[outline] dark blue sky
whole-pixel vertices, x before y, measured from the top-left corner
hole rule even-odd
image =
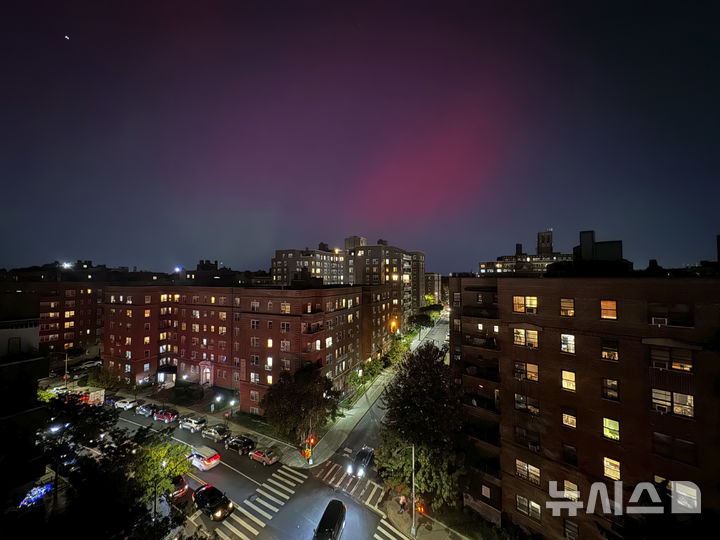
[[[669,267],[715,258],[715,235],[720,232],[719,198],[720,19],[712,3],[598,3],[594,5],[496,2],[308,2],[292,6],[287,2],[28,2],[5,5],[2,18],[3,82],[0,86],[0,116],[3,128],[0,149],[0,268],[79,258],[159,270],[193,265],[201,258],[217,259],[235,268],[267,268],[274,249],[341,243],[345,236],[357,234],[427,253],[427,270],[444,272],[477,269],[477,262],[513,252],[516,241],[534,249],[535,232],[552,226],[558,250],[569,251],[583,229],[595,229],[600,240],[623,239],[625,256],[643,268],[650,257]]]

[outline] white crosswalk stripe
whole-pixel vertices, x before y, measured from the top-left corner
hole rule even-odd
[[[225,533],[224,533],[220,527],[219,527],[215,529],[215,532],[220,536],[222,540],[232,540],[232,538]]]
[[[281,500],[258,488],[256,491],[276,503],[282,506],[282,505],[286,504]]]
[[[382,531],[391,538],[407,539],[407,537],[397,529],[389,523],[386,519],[382,519],[378,527]],[[391,534],[381,529],[382,526],[392,532],[394,534]]]
[[[335,470],[341,466],[337,464],[332,464],[332,466],[322,479],[322,481],[326,481],[327,479],[330,475],[334,475]]]
[[[238,505],[237,509],[254,522],[259,526],[261,527],[265,527],[265,523],[261,520],[253,515],[247,510],[243,507]]]
[[[289,496],[279,491],[266,483],[265,483],[261,485],[264,488],[287,500],[289,500]]]
[[[290,486],[290,487],[294,487],[297,486],[297,483],[290,480],[277,473],[272,475],[272,477]]]
[[[285,485],[284,485],[273,478],[271,477],[266,480],[279,488],[291,494],[295,493],[295,491],[289,487]]]
[[[228,518],[232,518],[234,522],[239,524],[255,535],[259,535],[259,531],[249,524],[240,518],[234,513],[232,513]],[[226,519],[226,524],[227,522],[227,517]]]
[[[246,535],[240,531],[231,524],[226,519],[223,523],[223,526],[226,527],[235,534],[235,535],[243,540],[250,540],[250,538]],[[218,530],[221,528],[219,527],[214,530]]]
[[[273,516],[264,510],[260,508],[247,499],[243,503],[254,510],[256,512],[265,517],[269,520],[272,519]]]
[[[264,506],[275,512],[278,512],[279,510],[278,508],[268,503],[262,499],[258,497],[255,501]]]
[[[298,481],[302,482],[303,481],[308,478],[308,475],[291,468],[284,465],[282,465],[279,469],[297,477]]]

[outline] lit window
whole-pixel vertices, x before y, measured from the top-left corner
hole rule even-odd
[[[267,347],[270,348],[273,346],[273,342],[272,338],[268,338],[267,341]]]
[[[540,472],[539,468],[532,466],[527,463],[520,460],[516,459],[516,475],[521,478],[529,481],[536,485],[540,485]]]
[[[564,425],[568,427],[574,428],[578,427],[577,426],[576,412],[574,410],[564,409],[562,415],[562,420]]]
[[[519,313],[524,313],[525,311],[525,297],[521,296],[513,296],[513,311]]]
[[[567,317],[574,317],[575,313],[574,312],[574,299],[561,298],[560,303],[560,315]]]
[[[478,323],[478,330],[483,330],[483,325],[482,323]]]
[[[332,346],[333,340],[332,342],[332,337],[327,337],[325,340],[325,347],[328,348]]]
[[[576,391],[575,372],[568,371],[562,370],[562,389],[574,392]]]
[[[150,338],[149,336],[145,336],[143,341],[145,345],[150,343]]]
[[[578,485],[574,483],[564,479],[564,498],[575,501],[579,499]]]
[[[609,319],[613,320],[617,319],[617,308],[615,300],[601,300],[601,319]]]
[[[272,375],[267,375],[267,384],[271,385],[273,383],[273,379]]]
[[[607,418],[603,418],[603,435],[607,438],[613,440],[620,440],[619,423],[618,421]]]
[[[602,378],[602,397],[613,400],[619,401],[619,384],[617,379]]]
[[[619,349],[617,340],[607,339],[601,339],[601,358],[605,360],[618,361],[619,359]]]
[[[147,310],[144,310],[144,316],[145,318],[149,318],[151,315],[151,313],[149,309],[145,309]]]
[[[251,372],[251,376],[250,378],[252,383],[258,383],[259,381],[259,374],[257,373]]]
[[[673,413],[679,415],[690,417],[694,417],[694,396],[678,393],[673,393]]]
[[[609,458],[604,456],[603,460],[604,470],[604,476],[611,479],[616,480],[620,480],[621,477],[620,472],[620,462]]]
[[[494,333],[498,333],[499,331],[499,327],[498,325],[494,325],[493,329]]]
[[[149,372],[150,370],[150,364],[145,362],[143,370],[145,372]]]
[[[561,351],[566,353],[575,354],[575,336],[568,334],[561,334]]]

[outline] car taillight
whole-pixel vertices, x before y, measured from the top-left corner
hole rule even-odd
[[[219,454],[215,454],[215,455],[208,459],[204,459],[203,462],[206,465],[210,465],[211,463],[220,459],[220,455]]]

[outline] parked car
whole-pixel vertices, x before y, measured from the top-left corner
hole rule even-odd
[[[94,359],[96,360],[89,360],[82,363],[78,366],[82,369],[86,369],[98,366],[102,366],[102,361],[98,359]]]
[[[150,403],[146,403],[148,404],[143,404],[136,407],[135,410],[136,415],[141,415],[147,417],[153,416],[159,409],[157,405]]]
[[[112,394],[106,394],[104,400],[104,405],[114,407],[116,402],[121,399],[119,396]]]
[[[234,509],[233,504],[221,491],[208,484],[199,488],[193,493],[192,498],[197,509],[209,516],[211,520],[219,520],[223,519],[232,513]]]
[[[256,450],[249,453],[249,458],[256,461],[261,462],[264,466],[273,464],[279,460],[279,456],[274,449],[269,449],[261,448]]]
[[[194,466],[200,470],[206,471],[216,466],[220,463],[220,454],[212,448],[205,446],[200,446],[196,447],[193,447],[190,452],[189,458]]]
[[[208,438],[214,440],[215,442],[222,441],[228,438],[231,434],[230,429],[226,426],[222,424],[218,424],[206,427],[202,429],[201,434],[202,438]]]
[[[179,428],[184,429],[188,429],[193,433],[200,430],[207,425],[207,419],[203,417],[199,417],[194,415],[190,415],[182,418],[179,424]]]
[[[184,475],[178,475],[172,479],[173,485],[173,491],[168,495],[172,499],[178,499],[182,497],[186,494],[188,490],[188,486],[186,481]]]
[[[178,411],[173,409],[157,409],[153,416],[154,420],[162,421],[165,423],[173,422],[177,420],[179,416]]]
[[[115,402],[115,407],[120,408],[124,410],[129,410],[137,406],[138,402],[131,398],[125,398],[119,400]]]
[[[366,475],[374,460],[374,449],[364,445],[361,450],[359,450],[353,462],[347,466],[347,473],[352,476],[362,477]]]
[[[246,454],[255,449],[255,442],[247,436],[242,435],[238,436],[233,436],[225,439],[225,448],[235,450],[241,455]]]
[[[317,527],[314,532],[313,540],[340,540],[344,527],[347,508],[341,500],[333,499],[328,504],[322,517]]]

